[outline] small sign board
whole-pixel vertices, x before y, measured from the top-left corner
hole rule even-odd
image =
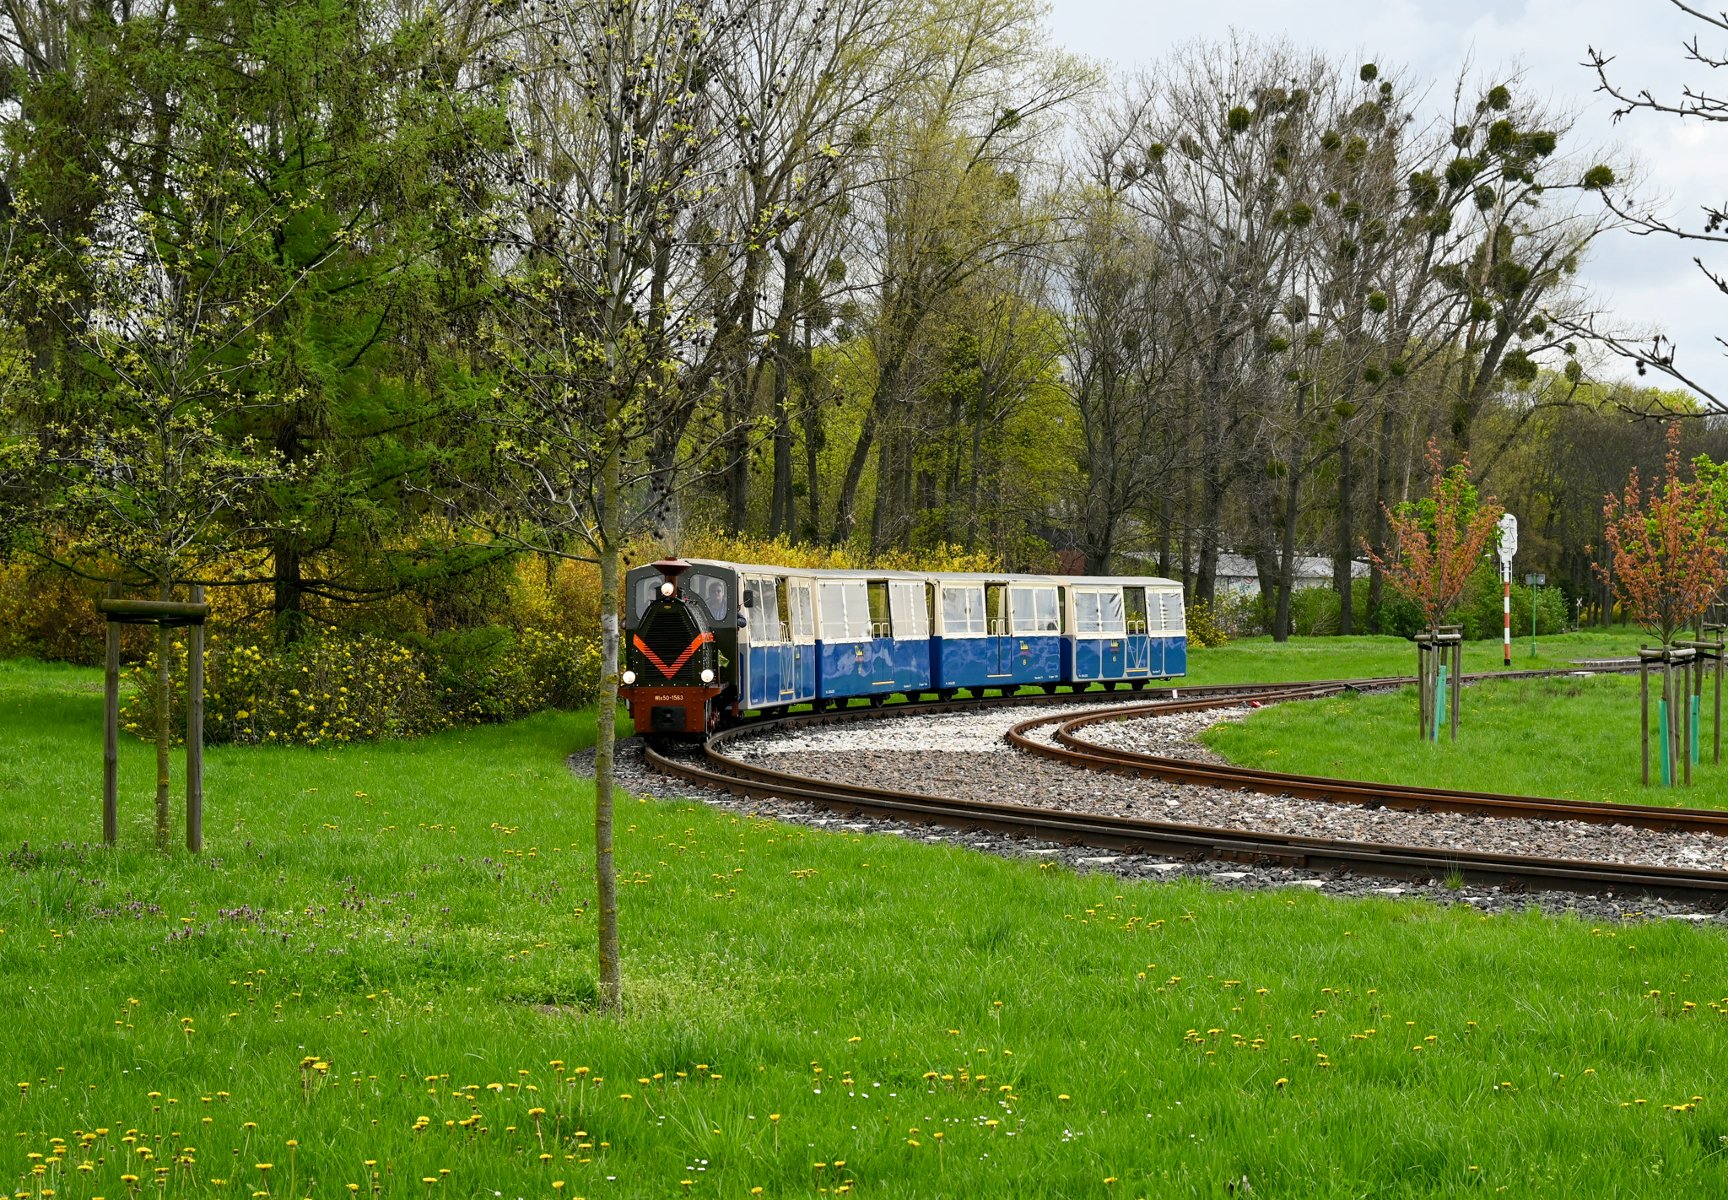
[[[1541,573],[1531,573],[1526,575],[1526,585],[1532,587],[1538,587],[1545,586],[1546,582],[1545,574]]]
[[[1497,554],[1502,563],[1509,566],[1516,552],[1518,539],[1516,517],[1509,512],[1502,515],[1498,523],[1500,536]]]

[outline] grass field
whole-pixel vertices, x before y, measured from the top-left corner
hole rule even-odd
[[[1639,689],[1636,677],[1600,675],[1589,678],[1513,679],[1469,687],[1462,698],[1460,732],[1456,744],[1444,730],[1439,743],[1423,743],[1416,734],[1417,697],[1414,688],[1269,707],[1246,720],[1216,726],[1202,740],[1235,763],[1259,768],[1308,774],[1586,800],[1717,808],[1728,807],[1728,767],[1710,762],[1710,695],[1706,693],[1701,728],[1703,755],[1690,787],[1641,786]],[[1555,640],[1543,666],[1636,649],[1636,643],[1603,642],[1587,634]],[[1479,663],[1481,646],[1467,648],[1466,669],[1491,671],[1499,662],[1499,646],[1493,646],[1494,666]],[[1514,659],[1514,669],[1530,666],[1527,641]],[[1253,656],[1253,645],[1225,650]],[[1255,663],[1270,672],[1274,662]]]
[[[1333,1196],[1718,1194],[1728,1182],[1728,962],[1722,933],[1672,922],[1610,926],[1401,903],[1124,882],[889,837],[822,834],[683,804],[629,801],[620,821],[627,1017],[592,1016],[591,793],[562,763],[592,728],[567,714],[405,743],[323,750],[217,748],[208,757],[207,853],[200,859],[148,850],[149,747],[125,745],[123,847],[89,848],[98,826],[100,679],[93,671],[0,664],[0,995],[10,1019],[0,1039],[11,1131],[0,1167],[20,1195],[445,1196],[1229,1196]]]

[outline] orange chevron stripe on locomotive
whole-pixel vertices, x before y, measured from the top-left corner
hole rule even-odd
[[[632,644],[641,653],[669,680],[685,665],[697,650],[714,639],[711,631],[701,632],[671,666],[666,665],[642,639],[639,635],[632,635]]]

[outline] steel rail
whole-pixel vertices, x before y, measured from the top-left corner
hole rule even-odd
[[[1516,890],[1545,890],[1657,896],[1720,907],[1728,903],[1728,872],[1687,869],[1340,840],[1063,811],[1015,804],[934,796],[862,784],[838,783],[766,768],[725,754],[726,744],[750,734],[857,719],[995,707],[1002,702],[976,700],[781,716],[723,731],[703,744],[703,764],[674,758],[651,747],[644,753],[649,766],[658,772],[740,797],[801,801],[843,813],[860,814],[961,830],[982,830],[1077,845],[1198,860],[1275,865],[1410,880],[1452,879]],[[1274,685],[1230,689],[1264,699],[1313,697],[1353,686],[1403,683],[1403,679]],[[1084,701],[1084,695],[1005,697],[1022,704]],[[1176,701],[1163,711],[1217,706],[1219,695]],[[1091,693],[1091,698],[1108,702],[1111,694]],[[1049,723],[1047,717],[1024,725]]]
[[[1239,791],[1411,811],[1441,811],[1493,817],[1619,825],[1667,833],[1705,833],[1728,837],[1728,811],[1614,802],[1593,802],[1363,781],[1207,763],[1102,745],[1082,738],[1076,731],[1101,723],[1231,706],[1233,702],[1217,700],[1176,704],[1146,704],[1076,717],[1044,718],[1015,725],[1006,737],[1018,749],[1086,769],[1187,785],[1211,786]],[[1028,737],[1032,729],[1061,720],[1052,744]]]

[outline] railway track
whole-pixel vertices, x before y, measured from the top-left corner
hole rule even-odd
[[[1529,820],[1590,821],[1674,832],[1728,835],[1728,813],[1624,804],[1604,805],[1320,778],[1197,763],[1118,749],[1087,741],[1081,732],[1097,723],[1234,706],[1248,700],[1273,703],[1404,684],[1408,678],[1387,677],[1275,685],[1233,685],[1160,689],[1140,704],[1124,693],[1088,693],[910,704],[773,717],[727,730],[707,739],[698,762],[649,749],[646,763],[655,771],[737,796],[802,801],[843,814],[858,814],[958,830],[980,830],[1121,852],[1240,864],[1265,864],[1403,880],[1449,880],[1516,890],[1655,896],[1718,908],[1728,906],[1728,872],[1653,865],[1647,866],[1323,838],[1057,810],[1026,805],[923,794],[859,782],[840,783],[772,769],[727,753],[732,744],[753,734],[854,720],[977,710],[985,706],[1062,704],[1070,709],[1098,701],[1112,706],[1093,713],[1037,716],[1016,725],[1007,737],[1017,749],[1055,759],[1076,768],[1239,790],[1259,791],[1337,803],[1414,810],[1441,810]],[[1035,729],[1055,724],[1052,743],[1032,737]]]

